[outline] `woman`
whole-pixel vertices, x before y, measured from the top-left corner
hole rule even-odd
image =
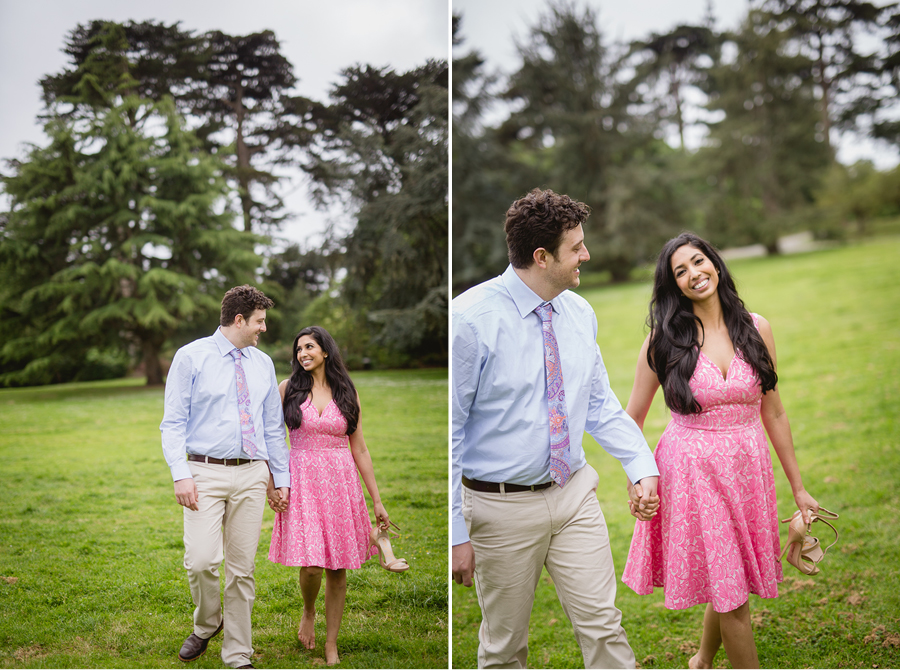
[[[638,519],[622,580],[637,593],[650,594],[656,585],[665,588],[665,607],[676,610],[707,602],[700,651],[688,662],[691,668],[710,668],[722,643],[733,668],[760,667],[750,622],[749,592],[764,598],[777,597],[777,584],[782,578],[773,469],[763,427],[773,444],[806,524],[819,504],[805,491],[797,464],[789,423],[778,393],[775,348],[771,327],[764,318],[746,311],[723,259],[707,241],[685,232],[665,245],[658,259],[648,321],[650,332],[641,349],[633,389],[626,410],[641,428],[659,386],[673,415],[654,453],[660,472],[658,513],[651,518],[633,509]]]
[[[380,499],[371,459],[362,433],[359,399],[333,338],[323,328],[312,326],[300,331],[293,343],[292,376],[280,384],[285,421],[290,431],[290,457],[291,491],[288,504],[284,506],[271,480],[268,494],[270,507],[277,512],[269,553],[270,561],[291,566],[301,566],[299,578],[304,607],[297,638],[308,650],[315,647],[315,604],[324,570],[326,626],[325,659],[328,665],[338,664],[337,639],[345,603],[346,589],[346,569],[354,569],[383,549],[382,565],[393,572],[409,569],[404,559],[394,559],[387,538],[389,517]],[[372,528],[357,472],[357,468],[372,500],[378,527]]]

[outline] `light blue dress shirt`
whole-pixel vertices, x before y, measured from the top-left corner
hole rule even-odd
[[[250,458],[243,450],[237,395],[235,363],[230,353],[235,347],[218,328],[212,336],[199,339],[179,349],[174,356],[166,381],[164,415],[161,426],[163,453],[175,481],[192,477],[185,454],[198,454],[222,459]],[[249,389],[257,459],[268,461],[276,488],[290,487],[289,458],[282,407],[273,363],[267,355],[255,347],[241,348],[241,361]]]
[[[452,301],[452,545],[460,544],[469,540],[461,509],[461,475],[477,480],[532,485],[550,481],[550,438],[541,319],[533,310],[544,302],[509,266],[504,274],[466,291]],[[635,422],[626,414],[611,389],[597,342],[597,318],[588,302],[571,291],[565,291],[552,300],[552,325],[560,350],[569,429],[572,473],[586,464],[582,441],[585,430],[621,464],[632,483],[659,473],[652,453]]]

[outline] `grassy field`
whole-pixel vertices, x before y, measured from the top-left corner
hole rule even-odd
[[[192,604],[183,565],[182,512],[174,500],[170,475],[162,456],[159,428],[163,407],[163,388],[143,388],[141,379],[0,391],[0,667],[186,667],[176,658],[179,647],[192,628]],[[404,534],[394,542],[395,553],[410,560],[411,571],[398,575],[383,571],[374,560],[348,574],[348,597],[339,643],[342,668],[447,667],[448,628],[446,460],[447,413],[446,370],[354,373],[362,401],[366,434],[384,504]],[[266,558],[275,513],[266,508],[257,561],[257,596],[253,617],[254,663],[260,667],[313,667],[324,665],[324,587],[320,597],[316,650],[308,652],[295,640],[302,604],[297,583],[298,569],[272,564]],[[221,667],[220,636],[191,668]]]
[[[840,542],[821,563],[822,573],[808,578],[784,562],[785,579],[778,598],[765,600],[751,595],[750,604],[761,667],[776,668],[900,667],[900,421],[900,238],[893,236],[846,247],[795,256],[736,261],[729,264],[746,305],[771,321],[777,346],[781,394],[791,420],[798,459],[807,490],[824,506],[839,513]],[[616,601],[624,616],[623,623],[641,667],[684,667],[699,645],[703,606],[681,611],[665,610],[661,588],[650,596],[638,596],[620,582]],[[650,293],[648,282],[586,291],[584,295],[594,305],[600,324],[599,341],[615,392],[624,405],[629,396]],[[574,636],[545,571],[531,618],[529,667],[584,667]],[[617,574],[621,577],[634,524],[627,511],[622,468],[588,437],[588,459],[600,473],[599,498],[608,522]],[[453,584],[453,667],[475,667],[480,614],[473,591]],[[658,393],[644,430],[653,447],[669,418]],[[795,508],[789,485],[773,453],[780,516],[785,519]],[[722,650],[716,658],[718,667],[730,667]]]

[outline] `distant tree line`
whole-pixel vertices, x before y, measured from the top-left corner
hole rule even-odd
[[[150,385],[163,382],[165,357],[183,342],[214,330],[223,291],[247,281],[260,286],[276,301],[266,339],[286,361],[291,337],[302,326],[316,322],[332,330],[352,366],[446,364],[448,196],[448,65],[434,60],[406,73],[362,64],[344,69],[325,103],[291,94],[296,78],[272,31],[236,37],[218,31],[196,34],[175,24],[95,21],[72,29],[66,42],[67,68],[42,79],[46,144],[31,147],[23,160],[7,160],[1,183],[9,207],[0,213],[0,314],[7,326],[0,335],[0,386],[41,384],[115,376],[141,365]],[[279,191],[283,166],[300,167],[312,183],[311,198],[320,206],[340,204],[356,223],[347,234],[329,236],[321,247],[276,246],[272,239],[289,217]]]
[[[626,45],[607,42],[599,27],[602,16],[582,4],[551,3],[518,45],[519,67],[509,74],[491,71],[481,54],[465,48],[465,16],[454,16],[452,165],[453,177],[453,291],[458,291],[502,271],[507,263],[503,233],[504,214],[510,203],[536,185],[567,193],[593,207],[585,237],[592,256],[588,269],[608,271],[613,281],[626,280],[634,267],[650,261],[665,240],[687,227],[707,236],[720,246],[762,244],[775,253],[779,235],[811,229],[820,237],[840,236],[876,215],[900,215],[900,169],[881,174],[867,163],[847,167],[836,162],[832,140],[840,132],[873,138],[889,146],[900,146],[900,12],[895,4],[881,6],[855,0],[754,0],[736,31],[718,31],[711,13],[698,25],[680,25]],[[685,135],[698,127],[706,131],[700,147],[687,151]]]

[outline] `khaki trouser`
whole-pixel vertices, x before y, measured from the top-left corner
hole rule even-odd
[[[224,633],[221,656],[225,665],[233,667],[249,664],[253,650],[251,644],[251,614],[255,596],[255,558],[261,530],[269,473],[267,463],[261,460],[237,467],[188,461],[196,485],[199,499],[197,512],[184,507],[184,523],[185,565],[194,604],[194,633],[203,639],[212,636],[222,621],[219,570],[224,558],[225,579],[224,598]]]
[[[616,580],[605,522],[596,495],[598,475],[589,464],[575,473],[563,489],[555,484],[543,490],[511,493],[482,493],[463,487],[463,510],[475,556],[475,584],[483,618],[479,633],[478,667],[483,668],[525,668],[527,659],[529,619],[541,570],[545,565],[554,583],[559,600],[572,625],[587,668],[635,668],[635,659],[621,624],[621,613],[615,606]]]

